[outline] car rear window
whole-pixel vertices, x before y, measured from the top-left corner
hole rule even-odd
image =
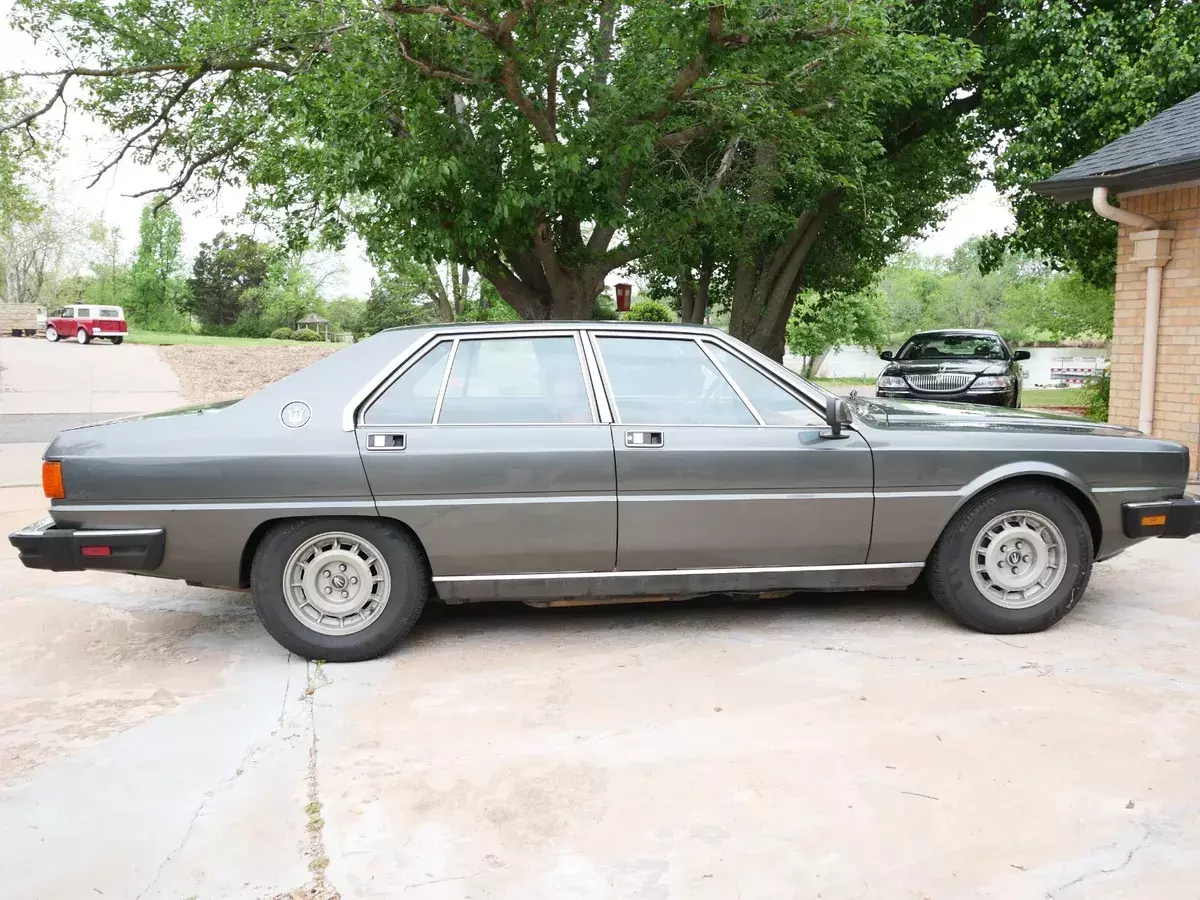
[[[114,308],[101,308],[99,311],[99,317],[106,318],[121,318],[121,310]]]

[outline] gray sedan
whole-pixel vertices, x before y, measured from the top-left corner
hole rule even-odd
[[[54,570],[107,569],[252,591],[262,624],[289,650],[313,659],[356,660],[378,656],[408,633],[431,598],[451,603],[514,598],[538,605],[735,593],[907,587],[923,575],[935,600],[960,623],[992,634],[1036,631],[1055,623],[1080,600],[1094,564],[1149,536],[1185,536],[1200,531],[1200,504],[1183,498],[1189,463],[1187,448],[1126,429],[1021,411],[858,398],[836,399],[719,331],[700,327],[586,322],[553,324],[453,325],[388,331],[337,353],[241,401],[67,430],[47,448],[43,472],[50,516],[10,536],[25,566]]]

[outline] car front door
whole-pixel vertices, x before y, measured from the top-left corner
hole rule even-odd
[[[828,426],[811,406],[721,340],[597,332],[593,338],[614,416],[613,435],[616,457],[619,525],[617,565],[621,571],[720,570],[857,566],[865,563],[869,547],[873,505],[873,472],[870,448],[859,434],[848,430],[840,440],[822,437]]]
[[[552,573],[612,572],[616,549],[616,506],[613,443],[608,425],[599,423],[589,378],[585,378],[581,338],[567,330],[440,338],[421,350],[366,402],[355,423],[360,452],[380,516],[397,519],[413,529],[427,552],[435,579],[460,579]]]

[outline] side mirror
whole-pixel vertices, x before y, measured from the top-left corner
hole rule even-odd
[[[1018,350],[1013,353],[1013,361],[1023,361],[1031,359],[1031,353],[1026,350]]]
[[[884,350],[879,354],[881,359],[885,360],[890,361],[894,359],[894,355],[892,351],[888,350]]]
[[[848,404],[841,397],[829,397],[826,402],[825,414],[826,422],[831,427],[829,431],[821,433],[821,437],[828,439],[844,439],[850,436],[842,431],[843,426],[851,424],[853,417]]]

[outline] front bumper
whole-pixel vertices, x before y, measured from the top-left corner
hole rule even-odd
[[[165,549],[165,532],[161,529],[94,530],[57,528],[52,518],[47,517],[9,535],[9,542],[19,551],[19,559],[27,568],[57,571],[72,571],[90,569],[121,571],[153,571],[161,565]]]
[[[882,389],[876,388],[876,397],[883,398],[935,402],[963,403],[1010,407],[1014,406],[1015,396],[1013,391],[974,391],[967,390],[953,393],[943,392],[921,392],[905,389]]]
[[[1200,533],[1200,500],[1187,498],[1169,500],[1129,502],[1122,504],[1122,524],[1125,535],[1130,538],[1163,537],[1185,538]]]

